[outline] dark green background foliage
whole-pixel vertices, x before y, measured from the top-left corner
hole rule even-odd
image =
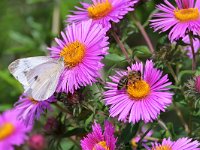
[[[130,13],[118,24],[113,25],[115,30],[122,40],[132,59],[136,57],[144,61],[147,59],[153,59],[157,67],[163,70],[169,77],[173,84],[172,89],[175,94],[172,105],[159,117],[163,122],[156,122],[148,124],[149,127],[153,126],[155,131],[153,136],[159,139],[170,137],[175,140],[179,137],[188,136],[199,139],[200,133],[199,124],[200,117],[199,104],[197,100],[199,97],[195,95],[187,94],[188,89],[185,85],[194,74],[191,70],[191,60],[188,58],[180,45],[177,48],[168,41],[167,36],[168,33],[161,34],[155,33],[149,26],[149,20],[155,10],[155,5],[163,1],[161,0],[142,0],[136,7],[136,11]],[[0,111],[2,112],[13,107],[13,104],[17,101],[19,96],[23,91],[22,86],[12,77],[8,71],[7,67],[14,59],[34,56],[49,54],[46,48],[54,43],[53,38],[59,35],[60,31],[64,29],[66,16],[78,4],[79,0],[1,0],[0,3],[0,77]],[[61,105],[68,112],[62,112],[57,107],[53,106],[54,112],[49,112],[36,123],[33,132],[43,132],[43,128],[48,116],[52,116],[56,117],[60,128],[47,134],[45,133],[49,145],[51,149],[57,149],[62,148],[66,150],[73,150],[80,149],[79,144],[79,140],[87,132],[91,131],[91,124],[96,120],[102,124],[106,118],[111,120],[116,127],[116,134],[121,149],[130,149],[130,141],[141,127],[143,123],[135,124],[137,125],[125,124],[117,121],[117,119],[109,118],[108,108],[105,107],[102,101],[104,88],[102,84],[96,83],[92,87],[88,86],[80,90],[81,95],[78,104],[70,105]],[[109,81],[108,76],[114,74],[114,69],[125,69],[128,65],[122,52],[109,32],[108,35],[110,38],[110,54],[106,56],[104,60],[105,66],[103,72],[105,81]],[[151,40],[156,51],[154,55],[151,54],[148,47],[135,22],[135,20],[141,23],[147,32]],[[177,115],[179,111],[183,112],[183,117],[190,128],[191,132],[187,133],[179,116]],[[197,106],[192,105],[197,102]]]

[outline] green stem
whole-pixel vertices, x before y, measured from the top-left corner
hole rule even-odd
[[[184,127],[186,133],[189,134],[190,132],[189,126],[188,125],[185,120],[181,111],[178,106],[177,106],[175,102],[174,103],[173,102],[174,108],[180,120]]]
[[[138,147],[140,147],[142,143],[143,140],[150,131],[154,128],[155,124],[152,124],[148,130],[144,133],[138,142]]]
[[[114,38],[122,51],[122,52],[125,56],[128,62],[131,63],[131,61],[128,55],[128,52],[127,52],[125,47],[123,43],[121,41],[119,37],[115,32],[116,31],[111,31],[111,33]]]
[[[193,120],[192,122],[193,118],[193,105],[192,101],[193,100],[189,101],[189,105],[191,110],[190,109],[189,123],[189,130],[190,128],[189,137],[192,133],[193,129]]]
[[[176,83],[177,85],[178,81],[178,76],[177,78],[176,74],[173,69],[171,65],[172,64],[166,63],[166,65],[168,68]]]
[[[154,54],[154,48],[152,43],[149,37],[142,24],[133,16],[132,17],[132,18],[135,24],[138,28],[140,31],[148,46],[151,53]]]
[[[76,141],[78,140],[76,140],[71,137],[67,139],[71,140],[71,141],[76,145],[78,149],[81,149],[81,147],[79,143]]]
[[[174,108],[177,114],[177,115],[179,118],[184,127],[185,131],[185,132],[189,134],[190,132],[189,126],[188,125],[185,120],[181,111],[178,106],[177,106],[175,102],[172,104],[174,104]],[[171,65],[172,64],[166,63],[166,65],[168,68],[174,79],[176,83],[177,84],[178,84],[178,80],[179,81],[177,76],[176,75],[176,74],[173,69]]]
[[[55,4],[53,9],[52,22],[52,31],[53,35],[55,35],[59,34],[60,30],[60,0],[55,0]]]
[[[196,68],[196,56],[194,48],[193,37],[193,33],[191,32],[189,32],[190,46],[191,46],[192,54],[192,70],[194,71]]]
[[[73,114],[69,111],[61,106],[56,102],[57,103],[53,103],[55,106],[63,112],[71,116],[73,116]]]
[[[158,123],[160,126],[162,128],[167,132],[170,134],[170,138],[172,136],[169,130],[165,124],[162,120],[158,119]]]
[[[193,35],[193,33],[191,32],[189,32],[190,46],[191,46],[192,54],[192,70],[195,71],[196,69],[196,56],[194,48]],[[191,134],[193,129],[192,116],[192,110],[190,112],[189,122],[190,124],[189,123],[190,127],[189,125],[190,129],[190,133],[188,134]],[[192,109],[193,109],[193,104],[191,101],[189,104],[191,108]]]

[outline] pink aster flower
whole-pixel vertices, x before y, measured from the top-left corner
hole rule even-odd
[[[23,121],[26,125],[31,124],[33,124],[35,119],[39,120],[40,116],[47,110],[51,110],[51,108],[50,103],[54,101],[55,100],[54,97],[49,98],[48,100],[42,101],[37,101],[29,97],[28,97],[24,94],[20,96],[19,101],[15,103],[15,107],[14,109],[19,113],[18,118]]]
[[[78,22],[91,19],[95,22],[93,23],[99,23],[101,24],[108,29],[111,27],[110,21],[117,23],[122,19],[124,15],[126,15],[129,11],[133,11],[134,10],[133,8],[134,4],[138,2],[138,0],[92,0],[92,4],[88,3],[81,2],[81,4],[83,7],[84,8],[76,7],[78,11],[72,11],[73,13],[73,15],[69,15],[67,21],[67,22],[71,23],[74,22]]]
[[[147,150],[200,150],[200,148],[198,148],[200,145],[200,143],[197,141],[195,140],[194,142],[193,140],[186,137],[187,138],[181,138],[176,141],[174,141],[174,142],[169,139],[163,139],[162,143],[161,144],[157,143],[152,144],[152,148],[148,148]]]
[[[77,90],[81,86],[92,85],[93,82],[96,82],[96,78],[100,77],[100,70],[104,65],[100,62],[107,53],[108,47],[108,38],[106,35],[105,29],[99,24],[92,24],[91,20],[85,21],[78,24],[73,23],[72,25],[67,26],[65,33],[61,31],[62,39],[55,38],[55,41],[59,44],[48,49],[51,51],[51,56],[57,59],[63,57],[65,65],[65,69],[60,78],[60,81],[57,88],[58,92],[74,93],[74,90]]]
[[[194,52],[197,53],[200,48],[200,40],[196,38],[194,40],[193,38]],[[192,59],[192,50],[190,45],[185,48],[185,49],[187,52],[188,57]],[[190,44],[190,41],[189,36],[187,36],[183,38],[183,41],[188,44]]]
[[[130,67],[128,67],[128,72],[123,71],[117,71],[115,76],[111,77],[112,82],[108,82],[106,87],[108,90],[104,93],[105,97],[105,103],[110,106],[110,116],[114,117],[118,116],[118,120],[127,121],[134,123],[138,122],[142,119],[145,123],[150,122],[156,119],[160,113],[160,111],[165,111],[166,107],[170,105],[172,101],[173,94],[168,91],[169,89],[167,86],[171,85],[167,75],[162,76],[162,71],[155,68],[153,62],[148,60],[144,67],[143,63],[138,63],[134,64]],[[130,84],[128,83],[126,88],[122,88],[121,90],[118,90],[118,85],[120,80],[126,76],[133,71],[140,71],[142,75],[140,80],[132,81],[135,79],[130,79]]]
[[[0,149],[3,150],[14,150],[14,146],[19,146],[24,143],[27,138],[27,133],[30,132],[30,131],[32,127],[30,126],[25,126],[21,121],[17,119],[18,115],[14,110],[9,110],[0,115]]]
[[[94,123],[94,125],[92,127],[93,130],[91,134],[90,132],[85,138],[81,140],[81,145],[82,149],[87,150],[115,150],[115,144],[117,139],[114,136],[114,128],[112,124],[107,121],[105,121],[105,129],[103,133],[100,124]]]
[[[188,31],[190,31],[194,33],[192,34],[197,34],[200,30],[200,2],[197,0],[195,4],[195,0],[175,0],[177,6],[173,6],[168,0],[164,0],[165,4],[161,4],[157,6],[158,10],[162,11],[161,12],[156,13],[153,20],[151,20],[151,25],[155,30],[156,31],[164,32],[169,30],[170,31],[168,36],[171,41],[172,42],[179,39],[180,38],[184,38]]]

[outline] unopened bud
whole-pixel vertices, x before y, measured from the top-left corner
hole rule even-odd
[[[30,137],[28,141],[28,143],[30,150],[44,150],[46,147],[46,142],[44,136],[40,134],[35,134],[31,136]]]
[[[195,77],[195,89],[199,94],[200,92],[200,76],[196,76],[198,77]]]
[[[48,118],[46,123],[44,127],[44,128],[47,133],[51,133],[51,132],[55,131],[58,125],[57,126],[57,122],[56,118],[52,117],[50,118]]]

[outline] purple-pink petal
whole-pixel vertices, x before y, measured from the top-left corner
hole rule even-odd
[[[161,111],[165,111],[166,108],[171,104],[172,100],[173,93],[169,92],[169,87],[166,87],[172,84],[168,80],[168,75],[162,76],[162,71],[158,70],[159,69],[154,68],[153,62],[151,60],[147,60],[145,66],[141,63],[137,63],[132,65],[132,66],[127,68],[129,71],[134,70],[140,70],[142,73],[142,79],[148,83],[150,87],[150,93],[145,97],[141,99],[136,99],[132,98],[127,94],[126,89],[119,90],[118,91],[117,86],[121,77],[127,74],[127,72],[119,72],[118,70],[117,74],[109,78],[113,81],[112,82],[108,82],[106,86],[107,91],[104,93],[105,97],[104,101],[106,105],[110,107],[109,113],[110,112],[110,117],[117,117],[118,115],[118,120],[124,121],[128,121],[134,123],[138,122],[142,119],[145,123],[150,122],[151,122],[157,118]],[[144,67],[144,72],[143,70]]]

